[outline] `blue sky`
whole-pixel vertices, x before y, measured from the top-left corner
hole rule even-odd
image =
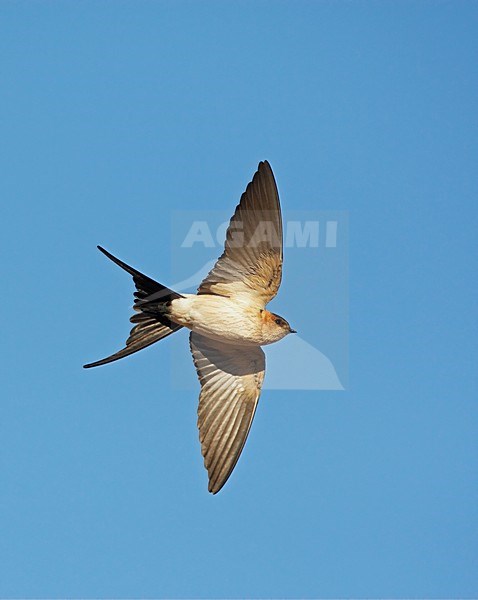
[[[478,6],[471,2],[134,2],[0,2],[1,275],[3,306],[1,357],[0,597],[75,598],[293,597],[318,598],[477,597],[477,333],[476,306]],[[171,351],[183,352],[185,378],[195,378],[184,332],[118,364],[86,372],[80,366],[120,348],[128,332],[132,287],[129,278],[95,250],[98,243],[167,285],[176,281],[173,211],[220,211],[228,216],[261,159],[269,159],[276,174],[285,211],[347,211],[349,229],[346,280],[348,317],[333,312],[346,296],[321,298],[314,283],[325,278],[325,252],[316,253],[307,270],[300,254],[286,251],[284,284],[274,305],[311,345],[322,347],[329,316],[346,329],[348,365],[346,391],[264,390],[247,446],[230,481],[218,496],[208,494],[196,430],[197,389],[181,390],[171,381]],[[294,362],[277,346],[284,370]]]

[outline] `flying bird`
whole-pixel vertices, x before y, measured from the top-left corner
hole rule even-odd
[[[221,489],[233,471],[246,441],[257,406],[265,373],[265,356],[261,346],[276,342],[294,331],[285,319],[264,308],[277,294],[281,282],[283,257],[282,242],[282,222],[278,191],[272,170],[268,162],[259,162],[258,169],[243,194],[227,229],[224,252],[198,288],[197,294],[180,294],[159,283],[126,264],[98,245],[100,251],[132,276],[135,286],[134,314],[130,320],[134,325],[123,349],[108,357],[83,366],[90,368],[110,363],[134,353],[166,337],[184,327],[190,330],[190,348],[201,387],[198,411],[198,427],[202,453],[209,480],[208,490],[214,494]]]

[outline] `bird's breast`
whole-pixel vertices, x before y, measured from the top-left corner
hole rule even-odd
[[[263,344],[262,335],[262,323],[259,310],[255,307],[221,296],[202,294],[204,295],[187,295],[183,298],[173,300],[171,304],[170,319],[202,335],[228,342],[242,344]]]

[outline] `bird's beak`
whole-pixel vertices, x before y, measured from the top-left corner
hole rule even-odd
[[[297,333],[297,331],[292,329],[290,329],[289,333]]]

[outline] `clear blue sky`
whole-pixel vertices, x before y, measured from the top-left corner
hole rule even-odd
[[[174,597],[455,597],[478,596],[477,375],[477,99],[478,4],[471,2],[14,2],[0,2],[1,279],[3,308],[1,344],[0,597]],[[196,431],[197,390],[178,390],[171,382],[171,348],[184,352],[185,377],[194,377],[184,332],[123,362],[87,372],[80,366],[119,348],[128,332],[132,286],[129,278],[95,250],[98,243],[168,285],[175,281],[172,211],[220,210],[228,216],[257,165],[264,158],[274,166],[285,209],[300,211],[348,211],[349,233],[348,373],[346,391],[265,391],[244,453],[229,483],[218,496],[208,495]],[[307,277],[293,251],[286,254],[284,287],[274,305],[313,344],[320,346],[324,318],[322,300],[307,294],[314,279],[320,279],[320,260]]]

